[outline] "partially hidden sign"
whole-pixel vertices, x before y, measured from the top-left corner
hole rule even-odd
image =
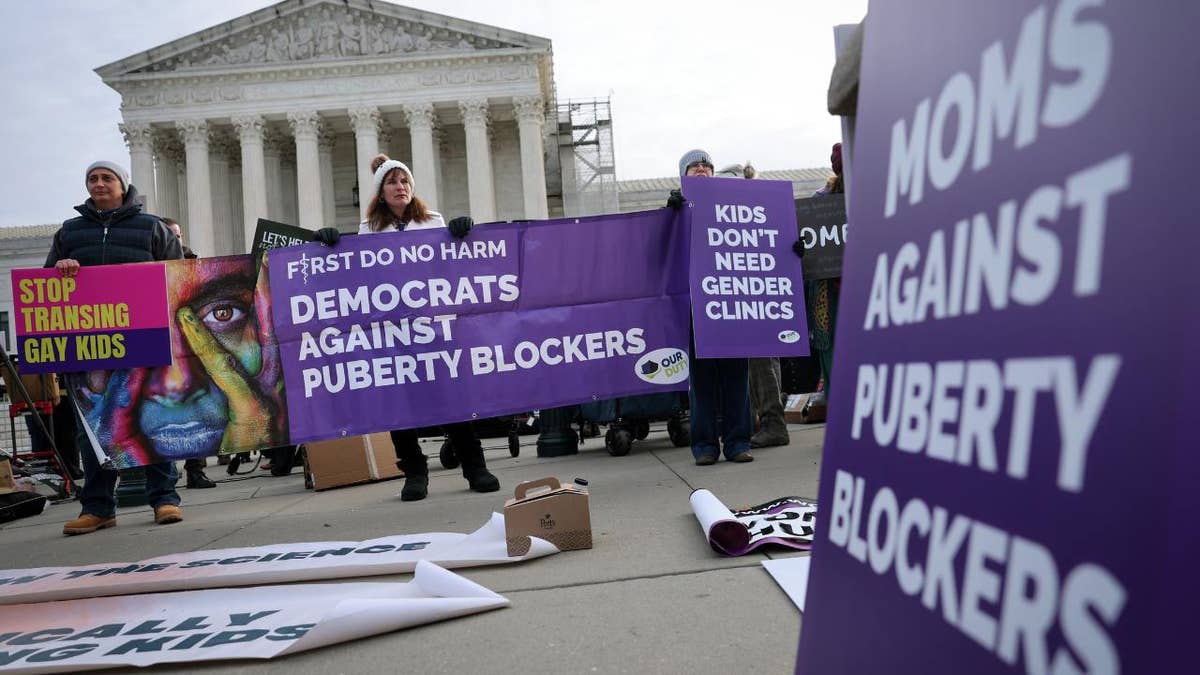
[[[75,277],[65,278],[56,269],[20,269],[11,271],[20,370],[23,374],[54,373],[165,365],[171,363],[171,353],[164,267],[160,262],[105,267],[101,270],[83,267]]]
[[[257,222],[251,252],[257,268],[265,251],[309,242],[313,240],[313,232],[300,227],[260,218]]]
[[[805,254],[803,261],[805,281],[842,277],[842,262],[848,226],[844,194],[828,194],[794,201],[800,241],[804,244]]]
[[[1191,113],[1200,103],[1200,87],[1163,72],[1163,54],[1172,54],[1171,73],[1195,72],[1200,62],[1194,34],[1200,13],[1194,3],[1155,7],[1099,0],[973,3],[921,0],[872,3],[865,33],[850,197],[855,239],[846,252],[811,577],[797,666],[801,673],[1037,674],[1190,672],[1196,668],[1191,627],[1196,624],[1200,461],[1197,412],[1200,277],[1194,260],[1200,247],[1193,159],[1200,147]]]

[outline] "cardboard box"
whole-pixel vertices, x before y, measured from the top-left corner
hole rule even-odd
[[[49,401],[57,403],[61,395],[56,375],[50,374],[32,374],[30,375],[21,375],[20,380],[24,385],[33,401]],[[1,366],[0,370],[8,397],[11,402],[20,403],[24,402],[19,391],[15,386],[15,380],[14,373],[6,366]]]
[[[530,547],[529,536],[536,536],[554,543],[561,550],[590,549],[592,545],[589,498],[587,489],[575,484],[562,485],[557,478],[549,477],[517,484],[514,493],[514,498],[507,501],[504,508],[508,556],[517,556],[526,554]]]
[[[7,457],[0,460],[0,494],[8,494],[14,492],[16,488],[15,482],[12,470],[11,462]]]
[[[393,445],[387,432],[305,444],[305,470],[306,484],[311,483],[312,488],[318,491],[341,486],[390,479],[404,475],[397,467]]]
[[[800,424],[804,423],[802,412],[803,408],[807,401],[810,394],[790,394],[788,396],[784,412],[785,423],[790,424]]]

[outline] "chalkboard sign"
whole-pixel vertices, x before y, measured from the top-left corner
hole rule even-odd
[[[799,238],[804,244],[806,250],[803,260],[803,276],[806,281],[841,277],[842,273],[842,259],[847,228],[844,193],[795,200],[795,206]]]
[[[263,251],[309,242],[313,240],[313,232],[301,227],[285,224],[260,218],[257,222],[251,254],[253,255],[256,265],[260,262]]]

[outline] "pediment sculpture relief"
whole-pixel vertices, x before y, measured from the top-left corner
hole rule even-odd
[[[449,52],[504,48],[514,46],[494,40],[459,33],[445,29],[352,9],[324,7],[310,9],[248,29],[205,46],[151,65],[134,72],[164,72],[198,68],[295,62],[389,55],[415,54],[425,52]]]

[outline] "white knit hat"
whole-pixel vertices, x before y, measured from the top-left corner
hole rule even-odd
[[[392,159],[388,159],[379,166],[376,170],[373,177],[374,187],[373,199],[378,200],[382,184],[387,174],[394,169],[399,169],[405,173],[409,178],[411,194],[415,194],[415,179],[410,169],[403,163],[397,160]]]
[[[130,181],[130,176],[128,171],[122,166],[114,162],[107,160],[99,160],[88,166],[85,172],[85,188],[87,185],[87,180],[93,170],[99,168],[103,168],[110,171],[116,175],[121,182],[123,192],[128,192]]]

